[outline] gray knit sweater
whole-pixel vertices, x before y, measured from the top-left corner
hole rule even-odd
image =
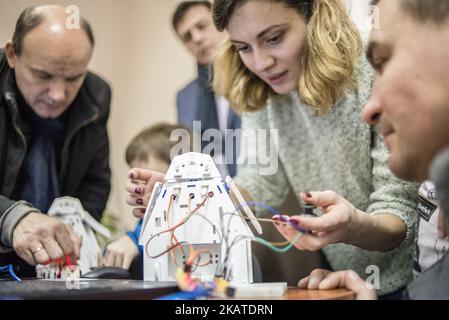
[[[253,199],[275,207],[282,204],[291,190],[298,196],[299,192],[333,190],[349,201],[357,208],[370,214],[391,213],[401,218],[407,226],[407,235],[401,244],[390,252],[378,252],[363,250],[354,246],[341,244],[327,246],[323,251],[334,270],[354,269],[361,277],[366,278],[373,274],[368,267],[374,265],[380,269],[380,287],[377,294],[388,294],[406,285],[412,278],[412,261],[416,219],[415,212],[419,185],[404,182],[393,176],[386,163],[389,155],[382,138],[375,130],[362,121],[361,112],[372,90],[373,70],[363,58],[359,68],[359,87],[333,106],[329,113],[320,117],[314,115],[311,108],[300,101],[297,93],[272,98],[264,110],[244,115],[242,119],[243,132],[250,129],[277,129],[279,137],[276,149],[279,166],[275,175],[261,175],[261,165],[253,165],[250,158],[261,151],[257,144],[243,139],[236,182],[250,193]],[[268,148],[267,153],[273,151]]]

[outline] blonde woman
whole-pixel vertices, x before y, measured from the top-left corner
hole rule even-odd
[[[410,279],[415,218],[414,214],[417,190],[415,185],[408,184],[393,177],[386,163],[388,153],[381,137],[361,120],[361,111],[370,93],[374,74],[366,61],[362,58],[363,48],[361,36],[348,17],[342,4],[335,0],[296,1],[290,0],[216,0],[213,7],[214,20],[219,30],[227,30],[230,38],[216,61],[214,85],[216,92],[227,97],[235,108],[243,115],[243,129],[278,129],[279,141],[277,146],[279,169],[273,176],[260,176],[258,165],[242,165],[235,180],[253,199],[275,206],[280,205],[292,189],[304,203],[316,205],[325,214],[320,217],[292,217],[291,222],[314,233],[304,235],[295,245],[301,250],[317,250],[323,248],[328,261],[335,270],[345,269],[350,266],[362,276],[367,276],[367,268],[374,264],[380,271],[380,294],[390,293],[405,285]],[[285,237],[292,240],[297,232],[293,227],[277,227]],[[242,145],[242,155],[258,153],[255,145]]]
[[[292,189],[305,203],[316,205],[324,214],[320,217],[293,216],[289,221],[311,232],[302,236],[294,245],[301,250],[323,250],[333,270],[354,269],[361,277],[380,274],[379,295],[389,294],[405,286],[411,279],[415,219],[414,214],[417,197],[417,186],[403,182],[394,177],[385,162],[388,156],[383,140],[376,131],[362,122],[361,111],[370,93],[374,73],[362,56],[363,48],[361,37],[348,17],[342,4],[336,0],[215,0],[213,8],[214,20],[218,29],[229,32],[229,39],[214,64],[214,88],[216,93],[226,97],[242,116],[242,130],[276,129],[279,137],[276,150],[279,166],[274,175],[261,175],[261,165],[249,165],[248,157],[258,153],[257,144],[248,144],[242,139],[240,166],[235,179],[243,193],[249,198],[275,207],[281,205]],[[133,178],[148,181],[148,190],[158,177],[156,173],[132,171]],[[291,241],[296,235],[296,228],[279,226],[278,230]],[[132,192],[136,185],[131,181],[127,188],[131,193],[128,202],[135,205],[140,197]],[[275,222],[289,217],[274,217]],[[314,288],[314,284],[309,282],[309,288]]]

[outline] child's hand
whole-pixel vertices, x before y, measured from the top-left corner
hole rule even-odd
[[[138,249],[136,245],[129,236],[124,236],[109,244],[106,249],[106,252],[103,259],[103,265],[107,267],[120,267],[129,270],[130,267],[133,260],[138,254]]]

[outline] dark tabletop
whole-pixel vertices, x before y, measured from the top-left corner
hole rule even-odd
[[[31,279],[18,282],[7,280],[0,280],[0,300],[9,299],[27,299],[46,300],[61,299],[65,300],[70,299],[84,300],[95,299],[120,299],[149,300],[180,291],[175,282],[150,282],[131,280],[80,279],[58,280],[39,280]]]

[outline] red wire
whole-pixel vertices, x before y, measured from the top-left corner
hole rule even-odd
[[[169,251],[174,259],[174,255],[173,250],[180,247],[184,255],[184,251],[182,249],[181,243],[179,242],[174,234],[175,230],[185,224],[189,219],[182,219],[178,224],[163,231],[153,236],[146,244],[145,249],[148,255],[148,246],[152,239],[163,234],[168,233],[172,233],[170,240],[170,244],[173,243],[172,239],[176,240],[176,244],[160,254],[154,257],[149,256],[154,259],[159,257],[163,255]],[[189,218],[203,207],[208,199],[214,196],[214,192],[209,192],[205,198],[194,210],[189,213]],[[169,226],[169,212],[168,212],[171,207],[174,195],[172,195],[170,200],[169,205],[167,212],[167,222]],[[192,246],[189,251],[189,255],[193,253],[190,253],[194,251]],[[175,263],[177,265],[176,260]]]

